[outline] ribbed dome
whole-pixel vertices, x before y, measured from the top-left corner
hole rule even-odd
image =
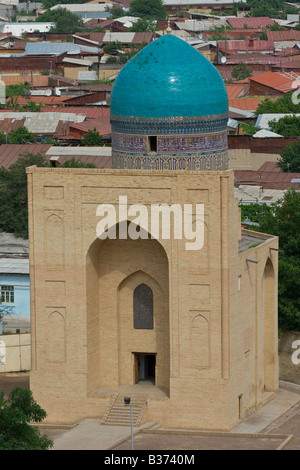
[[[121,116],[154,117],[189,116],[202,116],[227,113],[228,109],[228,96],[223,80],[217,69],[200,53],[184,41],[172,35],[165,35],[149,44],[127,63],[119,73],[112,90],[111,99],[111,114]]]

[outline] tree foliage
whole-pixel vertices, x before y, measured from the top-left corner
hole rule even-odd
[[[41,435],[37,427],[30,424],[31,422],[36,423],[40,423],[46,416],[46,412],[34,401],[31,390],[20,387],[15,387],[9,395],[6,401],[3,392],[0,392],[0,450],[46,450],[53,446],[53,442],[45,435]]]
[[[73,158],[71,159],[66,161],[61,167],[64,168],[96,168],[96,165],[89,163],[81,162],[83,161]]]
[[[164,20],[166,17],[166,10],[162,1],[163,0],[132,0],[130,4],[129,15],[137,17],[155,20]]]
[[[48,162],[42,154],[38,154],[26,153],[15,163],[8,169],[2,169],[1,173],[2,177],[2,183],[0,186],[0,230],[12,233],[23,238],[28,238],[28,214],[27,205],[28,201],[27,192],[27,180],[26,167],[33,165],[42,166],[48,166]]]
[[[300,136],[300,118],[296,116],[286,116],[282,117],[277,120],[273,120],[269,121],[269,125],[271,130],[274,132],[284,136]]]
[[[232,75],[233,79],[238,80],[242,80],[251,76],[252,76],[252,71],[250,67],[246,64],[242,62],[233,67],[232,71]]]
[[[106,12],[110,13],[110,18],[113,19],[119,18],[124,16],[125,14],[124,10],[122,8],[115,5],[111,6],[113,7],[108,7],[108,5],[105,9]]]
[[[300,104],[293,103],[292,98],[292,92],[290,92],[275,100],[271,100],[270,98],[266,98],[259,104],[257,109],[255,113],[257,115],[267,113],[300,113]]]
[[[278,161],[278,166],[285,172],[300,172],[300,141],[299,141],[286,146],[280,151],[280,157]]]
[[[28,214],[27,179],[26,168],[33,165],[40,167],[49,167],[50,165],[47,159],[40,153],[35,154],[27,152],[19,158],[17,162],[10,166],[9,169],[0,168],[0,231],[4,231],[9,232],[24,238],[28,238]],[[73,168],[95,168],[94,164],[86,164],[75,158],[65,161],[62,167]]]
[[[266,233],[275,235],[279,237],[279,244],[281,252],[279,254],[279,268],[278,303],[279,325],[282,331],[293,330],[300,331],[300,239],[299,235],[300,229],[300,193],[294,189],[290,189],[285,194],[283,198],[269,207],[264,205],[263,208],[258,204],[250,205],[253,207],[242,206],[243,215],[259,223],[259,227],[255,227],[255,230]]]
[[[96,146],[103,145],[103,141],[101,136],[95,127],[92,131],[91,128],[81,139],[81,144],[85,146]]]
[[[129,29],[130,32],[153,32],[157,30],[157,25],[156,21],[143,18],[141,18],[132,25]]]
[[[84,24],[81,18],[64,8],[58,8],[54,10],[48,10],[45,14],[39,15],[36,21],[51,22],[55,23],[55,26],[50,29],[50,33],[73,33],[78,32],[84,29]]]

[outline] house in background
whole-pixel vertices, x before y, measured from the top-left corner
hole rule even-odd
[[[16,332],[17,329],[21,332],[30,332],[30,291],[29,268],[29,257],[28,240],[15,237],[13,234],[4,232],[0,234],[0,298],[1,300],[0,309],[5,309],[11,313],[4,317],[0,326],[0,333],[7,331]]]

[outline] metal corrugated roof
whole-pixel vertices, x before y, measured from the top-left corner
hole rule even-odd
[[[229,99],[229,107],[231,108],[235,108],[240,110],[249,111],[255,111],[257,108],[260,100],[256,99],[248,98],[250,99]]]
[[[110,3],[102,3],[100,4],[96,3],[92,4],[90,3],[86,3],[84,4],[57,4],[50,8],[50,10],[55,10],[60,8],[69,10],[70,11],[74,13],[77,12],[84,12],[101,11],[105,11],[107,7],[111,8],[114,5]]]
[[[0,120],[9,118],[22,119],[26,118],[24,124],[30,132],[35,134],[42,133],[40,134],[46,133],[47,134],[55,132],[59,121],[81,122],[85,120],[85,116],[79,114],[61,113],[56,113],[48,112],[50,113],[26,112],[8,112],[6,113],[0,112]]]
[[[28,240],[20,237],[16,237],[13,233],[5,232],[0,232],[0,252],[3,256],[3,254],[10,255],[14,254],[25,255],[29,253],[29,244]]]
[[[52,42],[27,42],[26,45],[24,55],[58,55],[62,54],[66,52],[73,52],[78,51],[79,54],[81,50],[93,53],[98,53],[99,49],[95,47],[93,47],[71,43],[65,42],[58,43]]]
[[[112,152],[112,148],[103,146],[87,147],[82,146],[74,147],[66,147],[52,146],[46,151],[46,156],[54,156],[52,155],[61,156],[70,156],[68,155],[77,156],[111,156]]]
[[[300,41],[300,31],[298,30],[293,30],[289,31],[267,31],[267,36],[268,40],[273,41],[279,42],[280,41]]]
[[[66,161],[73,158],[82,162],[95,164],[97,168],[112,168],[111,151],[111,147],[83,147],[79,146],[73,147],[72,146],[66,147],[52,146],[48,144],[41,144],[28,144],[24,145],[14,144],[4,144],[0,146],[0,166],[7,168],[17,161],[20,156],[28,152],[33,153],[39,153],[44,154],[46,159],[50,160],[50,156],[59,156],[59,163],[62,164]],[[4,246],[3,236],[7,237],[9,234],[0,233],[0,252],[4,250],[1,246],[1,239]],[[25,243],[29,244],[25,239]]]
[[[274,20],[273,20],[268,17],[245,17],[243,18],[229,17],[228,16],[227,21],[231,27],[236,28],[243,28],[245,27],[250,29],[253,28],[266,28],[267,25],[274,25]]]
[[[67,106],[69,107],[45,107],[41,108],[41,112],[64,113],[80,114],[86,116],[87,119],[97,119],[106,116],[110,116],[110,111],[109,107],[100,107],[98,108],[85,106],[83,107],[79,106],[75,107],[71,107]]]
[[[133,42],[133,40],[135,36],[136,33],[132,32],[108,32],[106,33],[105,33],[103,38],[103,42],[109,42],[118,41],[122,43],[129,43]]]
[[[110,118],[108,117],[103,117],[103,118],[96,120],[89,120],[79,123],[73,123],[69,126],[72,127],[72,128],[87,132],[94,129],[94,128],[98,131],[101,136],[106,136],[111,134],[111,129]]]
[[[283,137],[283,136],[273,132],[266,129],[261,129],[252,136],[255,138],[266,138],[273,137],[271,138]]]
[[[237,184],[244,185],[249,185],[258,186],[264,188],[280,190],[286,190],[292,188],[299,189],[299,183],[293,183],[291,179],[300,177],[300,173],[288,173],[281,171],[280,172],[274,171],[262,171],[260,169],[256,171],[254,170],[235,170],[234,174]]]
[[[263,129],[270,129],[269,125],[269,121],[275,120],[276,121],[286,116],[291,116],[300,117],[300,114],[293,114],[289,113],[283,114],[268,113],[264,114],[260,114],[257,119],[255,126],[258,128]]]
[[[18,160],[18,158],[28,152],[31,153],[40,153],[45,154],[47,150],[51,147],[49,144],[2,144],[0,147],[0,166],[5,166],[3,167],[8,168],[14,163]],[[1,243],[1,234],[0,232],[0,245]]]
[[[0,274],[29,274],[29,259],[17,258],[0,258]]]

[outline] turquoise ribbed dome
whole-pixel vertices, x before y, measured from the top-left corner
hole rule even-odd
[[[111,114],[121,116],[154,117],[189,116],[202,116],[228,113],[228,96],[223,80],[217,69],[200,53],[184,41],[172,35],[165,35],[151,43],[143,49],[126,64],[119,73],[112,90],[111,97]]]

